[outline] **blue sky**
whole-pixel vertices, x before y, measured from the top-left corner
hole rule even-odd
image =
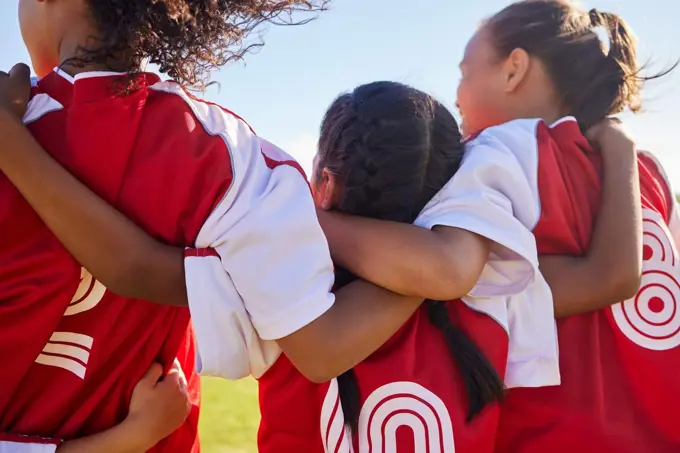
[[[270,27],[263,36],[266,44],[257,54],[247,55],[245,63],[235,63],[214,74],[213,79],[221,84],[219,89],[211,88],[205,96],[244,116],[257,132],[295,156],[308,169],[314,154],[319,124],[325,110],[336,95],[359,84],[379,80],[393,80],[407,83],[431,93],[453,109],[459,72],[457,67],[467,40],[471,37],[480,20],[511,2],[502,0],[483,0],[459,2],[450,0],[409,1],[405,0],[335,0],[331,10],[321,15],[317,21],[301,27]],[[680,12],[680,3],[670,0],[594,0],[579,2],[584,6],[620,14],[629,22],[640,39],[641,61],[651,60],[653,68],[660,68],[680,57],[680,34],[677,23]],[[643,148],[651,150],[661,159],[676,187],[680,191],[680,146],[672,136],[680,121],[680,70],[670,76],[650,85],[645,93],[646,113],[626,120]],[[16,17],[17,0],[1,0],[0,5],[0,68],[5,69],[18,61],[28,62],[18,29]]]

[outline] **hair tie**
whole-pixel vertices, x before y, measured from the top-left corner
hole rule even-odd
[[[605,56],[608,58],[612,43],[609,30],[607,28],[607,23],[602,14],[594,8],[589,11],[590,27],[591,31],[594,32],[600,42],[602,50]]]
[[[597,27],[602,25],[602,18],[600,14],[597,10],[597,9],[594,8],[589,11],[589,15],[590,23],[591,27]]]

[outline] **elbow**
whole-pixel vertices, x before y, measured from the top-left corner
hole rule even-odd
[[[624,274],[620,274],[613,282],[613,291],[616,297],[614,298],[618,301],[624,301],[632,298],[639,292],[642,277],[641,272],[629,272],[628,275]]]
[[[610,301],[616,303],[633,298],[637,293],[641,285],[642,275],[641,262],[639,266],[610,266],[608,274],[598,281],[603,281],[608,282],[607,286],[610,294]]]
[[[459,266],[452,265],[441,267],[436,275],[436,281],[434,285],[428,287],[424,285],[428,293],[423,296],[428,299],[444,301],[452,300],[460,298],[471,292],[477,283],[481,270],[477,271],[471,266],[462,270]]]

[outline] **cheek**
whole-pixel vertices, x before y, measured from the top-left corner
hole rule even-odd
[[[462,127],[465,135],[469,135],[491,126],[498,124],[501,116],[503,100],[503,93],[499,92],[493,81],[492,77],[486,76],[469,76],[461,81],[458,90],[458,104],[463,121]]]
[[[457,94],[457,103],[462,119],[462,124],[463,134],[467,136],[480,128],[480,122],[484,116],[483,111],[486,109],[483,107],[484,101],[484,97],[477,82],[474,78],[467,77],[461,80]]]

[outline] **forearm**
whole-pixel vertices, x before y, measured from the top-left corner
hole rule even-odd
[[[325,212],[319,212],[319,220],[328,240],[334,262],[359,277],[398,294],[436,300],[449,300],[459,298],[468,292],[476,281],[475,270],[464,262],[469,253],[475,254],[475,250],[466,250],[468,242],[456,236],[469,236],[473,233],[444,227],[449,237],[443,237],[438,232],[407,224]]]
[[[553,293],[556,317],[561,317],[598,310],[632,297],[638,289],[641,275],[642,254],[642,235],[638,164],[633,142],[604,143],[609,146],[627,147],[631,149],[608,149],[603,152],[603,201],[587,255],[582,257],[541,256],[540,261],[541,270]]]
[[[297,368],[311,380],[318,382],[325,382],[352,368],[376,351],[407,321],[418,308],[423,300],[419,298],[398,295],[364,281],[358,280],[340,289],[336,294],[336,301],[332,308],[319,318],[299,331],[279,341],[279,345]]]
[[[125,422],[101,433],[79,439],[68,441],[63,444],[57,449],[57,453],[144,453],[154,445],[150,444],[130,434],[125,427]]]
[[[612,291],[602,280],[604,275],[593,271],[592,265],[585,258],[564,256],[543,256],[539,258],[541,272],[552,290],[555,315],[556,319],[589,312],[612,305]]]
[[[123,215],[87,188],[43,150],[23,125],[7,115],[0,113],[0,136],[4,137],[3,151],[0,155],[0,169],[21,193],[49,228],[76,259],[110,290],[126,296],[180,303],[187,300],[183,274],[183,251],[166,246],[157,242]]]

